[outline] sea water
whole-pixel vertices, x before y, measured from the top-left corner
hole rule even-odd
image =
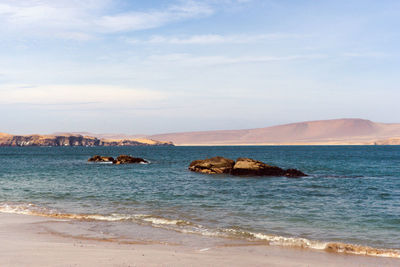
[[[239,239],[254,241],[265,240],[271,244],[295,246],[317,249],[328,249],[364,254],[399,257],[400,241],[400,146],[237,146],[233,147],[0,147],[0,211],[51,217],[88,224],[93,228],[103,229],[103,223],[111,232],[119,226],[124,226],[125,236],[139,224],[150,228],[154,227],[161,231],[173,231],[189,235],[197,235]],[[297,168],[310,176],[300,178],[270,177],[235,177],[228,175],[208,175],[190,172],[188,166],[192,160],[208,158],[214,156],[222,156],[230,158],[249,157],[284,168]],[[90,163],[86,160],[95,154],[114,157],[124,154],[145,158],[150,164],[115,165],[103,163]]]

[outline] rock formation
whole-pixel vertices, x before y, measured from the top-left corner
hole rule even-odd
[[[231,173],[234,165],[236,163],[232,160],[221,157],[213,157],[213,158],[202,160],[198,160],[194,161],[190,164],[189,168],[191,171],[204,173],[208,174],[212,174]]]
[[[132,157],[128,155],[122,155],[118,156],[115,160],[113,157],[109,157],[105,156],[96,155],[88,159],[89,162],[111,162],[118,165],[121,164],[143,163],[148,163],[148,161],[147,161],[142,158],[138,158]]]
[[[255,160],[248,158],[238,158],[233,168],[232,173],[233,175],[266,176],[284,176],[284,170],[278,167],[268,165],[260,161]]]
[[[248,158],[238,158],[236,162],[230,159],[225,158],[221,157],[213,157],[213,158],[202,160],[196,160],[191,163],[188,170],[208,174],[220,174],[224,173],[239,176],[278,176],[295,177],[308,176],[300,171],[296,169],[289,169],[285,170],[276,166],[271,166],[264,163],[263,162]]]
[[[114,163],[117,164],[123,164],[140,163],[147,163],[149,162],[145,160],[142,158],[138,158],[132,157],[128,155],[121,155],[119,156],[118,156]]]
[[[88,159],[89,162],[110,162],[114,163],[114,161],[115,161],[113,157],[106,157],[98,155],[96,155]]]

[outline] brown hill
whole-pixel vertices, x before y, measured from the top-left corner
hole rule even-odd
[[[337,119],[331,120],[312,121],[288,124],[263,128],[242,130],[229,130],[211,131],[189,132],[154,135],[150,136],[152,139],[172,141],[176,145],[266,145],[289,145],[336,144],[340,145],[351,144],[375,144],[391,143],[384,141],[387,139],[400,137],[400,124],[394,124],[378,123],[367,120],[359,119]]]

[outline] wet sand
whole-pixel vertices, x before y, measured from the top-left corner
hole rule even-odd
[[[146,242],[142,240],[127,242],[121,242],[112,239],[92,238],[87,238],[56,233],[63,233],[62,224],[56,219],[24,215],[0,213],[0,266],[400,266],[400,259],[365,256],[350,255],[320,251],[270,246],[263,244],[249,244],[237,242],[232,242],[222,245],[217,242],[203,242],[196,246],[188,246],[179,242],[173,243],[160,242],[156,240]],[[52,232],[45,226],[52,222]]]

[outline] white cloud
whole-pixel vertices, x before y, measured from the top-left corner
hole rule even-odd
[[[161,26],[167,23],[195,17],[209,15],[213,13],[212,9],[206,5],[193,2],[188,2],[180,6],[172,6],[164,10],[160,11],[138,12],[133,12],[104,16],[94,22],[95,25],[97,25],[99,30],[105,32],[110,32],[129,31],[153,28]]]
[[[166,44],[189,45],[205,45],[224,44],[228,43],[233,44],[240,44],[255,43],[259,42],[286,39],[300,38],[305,37],[304,35],[292,34],[276,33],[274,34],[259,34],[251,35],[247,34],[235,35],[224,35],[214,34],[196,35],[184,37],[175,37],[156,35],[147,40],[129,39],[126,41],[133,44],[147,43],[145,44]]]
[[[56,5],[57,1],[53,3],[42,1],[24,1],[20,2],[12,1],[6,1],[6,3],[0,4],[0,20],[4,22],[3,26],[14,29],[29,29],[36,28],[36,30],[53,28],[61,29],[80,27],[84,22],[84,15],[86,15],[87,10],[80,6],[70,6],[62,8]]]
[[[149,60],[153,62],[166,63],[176,63],[191,66],[216,65],[230,64],[249,63],[259,63],[274,62],[283,61],[304,60],[319,59],[326,58],[326,55],[316,54],[295,55],[281,56],[244,56],[238,57],[216,56],[195,56],[188,54],[168,54],[164,55],[154,55],[149,57]]]
[[[163,9],[157,9],[145,11],[132,11],[120,13],[109,13],[113,8],[113,2],[104,0],[96,1],[67,1],[63,0],[45,1],[17,1],[5,0],[0,5],[0,31],[4,31],[10,33],[14,33],[20,31],[31,34],[47,34],[52,35],[56,32],[58,37],[62,38],[82,40],[94,34],[122,32],[139,30],[159,27],[169,23],[192,18],[211,15],[214,10],[208,5],[192,1],[181,2],[181,5],[171,5]]]
[[[2,85],[0,92],[0,104],[22,104],[45,105],[53,105],[90,104],[98,106],[116,105],[120,107],[125,106],[130,106],[134,104],[148,103],[148,102],[161,100],[165,98],[165,94],[161,92],[142,89],[134,89],[125,87],[98,85],[45,85],[41,86],[21,85],[17,85]]]
[[[70,40],[83,41],[87,41],[91,40],[95,38],[94,36],[86,33],[80,32],[63,32],[56,34],[56,36],[62,39]]]
[[[379,52],[350,52],[346,53],[343,53],[342,56],[348,58],[366,58],[379,59],[388,57],[389,56],[385,53]]]

